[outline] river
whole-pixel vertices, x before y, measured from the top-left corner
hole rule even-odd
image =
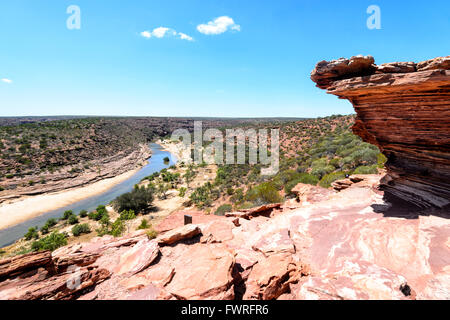
[[[0,230],[0,248],[11,244],[22,237],[30,227],[42,227],[49,218],[60,218],[65,210],[72,210],[76,215],[82,210],[92,211],[99,205],[106,205],[118,196],[124,193],[131,191],[135,184],[139,183],[143,178],[170,166],[176,163],[176,157],[169,152],[162,150],[161,146],[151,142],[150,147],[152,154],[148,164],[143,167],[131,177],[100,194],[90,197],[84,199],[61,208],[47,212],[24,222],[8,228]],[[163,158],[169,157],[169,163],[165,164]]]

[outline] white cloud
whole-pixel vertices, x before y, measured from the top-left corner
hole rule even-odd
[[[12,80],[6,78],[2,78],[1,81],[9,84],[13,82]]]
[[[140,33],[141,35],[142,36],[146,38],[150,38],[151,36],[151,32],[147,31],[144,31]]]
[[[183,40],[193,41],[193,38],[192,37],[180,32],[177,34],[181,37],[179,38]]]
[[[144,31],[140,33],[141,36],[147,38],[155,37],[158,38],[162,38],[168,36],[178,37],[180,39],[184,40],[193,41],[194,39],[190,36],[186,34],[179,32],[176,31],[170,28],[164,27],[160,27],[153,29],[153,31]]]
[[[152,32],[152,35],[158,38],[163,38],[166,33],[169,29],[170,28],[162,27],[157,27],[159,28],[155,28]]]
[[[210,21],[206,24],[201,24],[197,26],[197,30],[201,33],[208,35],[215,34],[220,34],[226,32],[228,29],[236,31],[240,31],[240,25],[235,24],[234,20],[230,17],[226,16],[222,16],[217,18],[212,21]]]

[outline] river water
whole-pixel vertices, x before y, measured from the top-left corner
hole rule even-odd
[[[150,146],[152,154],[148,164],[143,167],[131,177],[108,190],[104,192],[58,209],[47,212],[17,225],[1,230],[0,231],[0,248],[11,244],[22,237],[30,227],[42,227],[49,218],[60,218],[65,210],[72,210],[76,215],[82,210],[92,211],[99,205],[106,205],[118,196],[124,193],[131,191],[135,184],[139,183],[143,178],[170,166],[176,163],[176,157],[169,152],[162,150],[161,146],[152,142]],[[168,157],[170,160],[168,164],[164,164],[164,157]]]

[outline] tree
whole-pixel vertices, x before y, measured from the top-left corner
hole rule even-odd
[[[116,198],[113,202],[113,206],[116,211],[121,212],[127,210],[133,210],[138,213],[140,212],[144,212],[149,209],[150,206],[154,199],[153,190],[152,188],[146,188],[145,186],[139,187],[137,184],[132,191],[124,194]]]

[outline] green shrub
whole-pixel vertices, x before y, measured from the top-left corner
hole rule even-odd
[[[211,195],[211,191],[212,185],[208,182],[202,186],[197,188],[191,193],[190,198],[195,205],[200,208],[207,207],[211,205],[212,203]]]
[[[331,186],[331,183],[337,180],[345,178],[346,174],[345,172],[339,171],[337,172],[330,173],[326,175],[319,181],[319,185],[322,187],[327,188]]]
[[[105,206],[102,205],[97,207],[96,211],[92,212],[88,214],[89,219],[97,221],[100,221],[104,216],[108,216],[108,220],[109,218],[109,216]]]
[[[378,173],[377,167],[378,167],[377,165],[374,165],[370,166],[360,166],[355,169],[353,173],[354,174],[374,174]]]
[[[167,156],[163,158],[164,163],[168,163],[170,161],[169,156],[168,158]]]
[[[111,228],[109,234],[110,234],[115,237],[118,237],[122,235],[122,234],[125,230],[125,225],[122,219],[117,219],[116,220],[111,226]]]
[[[85,210],[81,210],[79,214],[80,217],[83,218],[88,216],[88,212]]]
[[[158,234],[157,231],[152,228],[150,229],[152,230],[147,231],[146,234],[149,240],[151,240],[157,237]]]
[[[26,240],[37,239],[39,238],[39,235],[36,227],[30,227],[27,232],[24,236]]]
[[[145,218],[141,220],[141,224],[138,226],[137,230],[146,229],[147,229],[152,226],[148,224],[147,218],[146,220]]]
[[[78,224],[72,227],[72,234],[76,237],[80,236],[82,234],[86,234],[91,232],[89,225],[86,223],[84,224]]]
[[[184,197],[186,193],[187,189],[188,188],[182,187],[179,189],[179,195],[180,197]]]
[[[59,233],[55,231],[49,235],[39,240],[33,242],[31,246],[32,250],[35,251],[43,251],[48,250],[53,251],[62,246],[63,246],[67,244],[67,234],[63,233]]]
[[[131,220],[135,218],[136,216],[134,211],[132,210],[125,210],[120,213],[120,219],[125,220]]]
[[[219,206],[215,212],[214,214],[216,215],[223,216],[225,213],[233,211],[232,210],[232,205],[230,204],[224,204],[220,206]]]
[[[387,160],[386,156],[384,154],[380,153],[377,156],[377,164],[379,168],[383,168]]]
[[[74,215],[73,214],[73,211],[72,210],[68,210],[63,213],[63,218],[62,216],[61,220],[68,220],[70,216]]]
[[[255,205],[261,205],[269,203],[275,203],[282,202],[282,198],[279,194],[275,186],[270,182],[264,182],[252,188],[247,192],[244,199],[251,202]]]
[[[285,184],[285,191],[287,195],[293,195],[292,190],[297,184],[301,183],[315,185],[319,182],[319,179],[315,176],[311,174],[305,173],[300,173],[299,177]]]
[[[43,235],[46,234],[50,233],[49,232],[49,227],[46,223],[44,226],[42,226],[40,230]]]
[[[119,212],[126,210],[133,210],[138,213],[148,210],[150,206],[154,199],[153,188],[147,188],[144,186],[140,187],[136,185],[134,189],[130,192],[123,194],[115,199],[113,202],[114,209]]]
[[[244,194],[243,189],[239,188],[237,189],[236,189],[232,197],[231,196],[231,201],[234,203],[238,203],[242,201],[244,198]]]
[[[51,218],[47,220],[46,224],[48,227],[52,227],[56,225],[57,223],[56,219],[52,218]]]
[[[79,221],[77,216],[73,215],[71,215],[70,217],[69,215],[68,222],[69,224],[74,225],[78,223]]]

